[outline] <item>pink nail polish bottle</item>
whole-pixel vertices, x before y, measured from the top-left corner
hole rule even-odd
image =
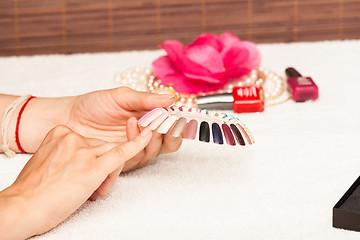
[[[286,69],[287,80],[288,86],[288,90],[292,95],[292,99],[297,102],[303,102],[307,100],[316,100],[318,97],[318,87],[312,79],[312,78],[308,77],[304,77],[297,71],[293,68],[291,67]]]

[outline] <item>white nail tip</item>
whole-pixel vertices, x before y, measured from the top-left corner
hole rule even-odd
[[[161,134],[166,134],[177,119],[177,117],[175,116],[171,116],[168,118],[162,123],[157,132]]]
[[[159,126],[169,115],[169,114],[165,112],[163,113],[150,124],[150,129],[153,130],[154,130],[159,127]]]

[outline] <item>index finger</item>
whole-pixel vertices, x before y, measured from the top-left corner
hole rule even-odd
[[[151,139],[152,133],[150,128],[145,128],[140,134],[133,139],[129,141],[119,145],[115,147],[111,150],[105,153],[98,158],[99,162],[101,168],[105,170],[105,174],[107,175],[124,164],[125,162],[133,157],[145,148]]]

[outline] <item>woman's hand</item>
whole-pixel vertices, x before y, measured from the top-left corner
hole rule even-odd
[[[160,95],[135,91],[121,86],[120,88],[98,91],[74,97],[52,98],[35,98],[30,101],[22,115],[19,132],[20,142],[25,151],[32,153],[36,151],[46,135],[52,128],[58,125],[64,125],[86,137],[93,138],[98,138],[110,142],[122,142],[133,139],[141,130],[138,126],[137,119],[144,115],[147,111],[157,107],[166,107],[172,104],[175,99],[170,95]],[[180,146],[182,141],[181,137],[175,138],[169,134],[163,135],[154,132],[151,140],[147,147],[126,163],[123,171],[127,171],[142,167],[151,159],[162,153],[175,152]],[[15,100],[17,96],[0,95],[0,114],[4,113],[5,108]],[[15,132],[16,119],[19,113],[20,108],[19,106],[12,118],[8,130],[11,134]],[[11,149],[17,150],[17,145],[13,139],[9,138]]]
[[[148,111],[158,107],[167,107],[173,103],[174,97],[170,95],[160,95],[135,91],[129,88],[122,87],[114,89],[93,92],[74,98],[72,108],[66,125],[75,131],[86,137],[99,138],[111,142],[123,142],[132,139],[139,134],[140,130],[137,123],[137,119],[144,115]],[[145,166],[147,162],[161,153],[167,153],[176,151],[180,146],[182,141],[181,137],[176,138],[168,134],[164,135],[154,132],[151,140],[149,144],[146,148],[125,164],[124,172]]]
[[[58,126],[49,132],[38,150],[27,163],[12,186],[0,192],[0,231],[3,239],[22,239],[48,231],[60,223],[68,217],[86,201],[95,191],[100,195],[105,196],[113,185],[127,160],[132,158],[146,147],[150,140],[152,135],[151,131],[147,128],[131,140],[122,144],[110,143],[94,138],[86,138],[72,131],[64,126]]]

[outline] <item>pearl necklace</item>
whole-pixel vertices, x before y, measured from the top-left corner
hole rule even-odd
[[[265,102],[267,107],[277,105],[288,100],[290,96],[283,96],[286,91],[285,90],[286,80],[281,76],[261,66],[260,67],[251,71],[251,72],[240,79],[232,80],[225,84],[224,88],[217,91],[204,94],[190,94],[178,93],[172,85],[166,86],[160,83],[162,82],[154,76],[150,68],[130,68],[122,72],[115,75],[115,83],[119,86],[124,86],[129,87],[135,90],[160,94],[163,93],[175,95],[175,105],[179,106],[196,107],[196,100],[197,96],[226,93],[231,93],[234,86],[250,86],[248,85],[263,86],[265,93]]]

